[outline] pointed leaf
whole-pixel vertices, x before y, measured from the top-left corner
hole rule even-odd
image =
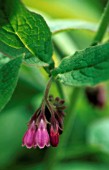
[[[10,56],[15,57],[23,53],[25,54],[25,59],[29,60],[30,61],[35,62],[39,65],[46,65],[50,62],[52,54],[52,53],[51,33],[45,21],[41,15],[28,11],[20,1],[21,0],[0,0],[0,27],[0,51]]]
[[[52,73],[55,77],[57,74],[57,78],[63,83],[67,85],[82,86],[95,85],[99,83],[104,81],[109,80],[109,43],[106,43],[106,44],[94,46],[77,52],[74,55],[64,58],[60,64]]]

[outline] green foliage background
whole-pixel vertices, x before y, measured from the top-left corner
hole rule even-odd
[[[38,107],[40,103],[43,96],[44,89],[48,78],[47,74],[43,68],[39,68],[35,65],[28,64],[24,63],[21,68],[19,75],[19,78],[17,86],[13,94],[11,99],[4,109],[0,112],[0,170],[40,170],[53,169],[57,170],[62,168],[64,170],[107,170],[109,167],[109,133],[108,135],[109,127],[109,87],[108,82],[102,84],[106,91],[106,103],[104,108],[100,109],[96,108],[89,104],[86,97],[84,92],[84,88],[76,89],[76,93],[79,93],[78,99],[75,105],[75,109],[70,111],[70,108],[66,110],[66,117],[69,112],[73,112],[73,119],[72,124],[68,130],[67,128],[67,136],[64,136],[65,140],[66,141],[64,145],[58,148],[40,150],[39,148],[29,150],[21,146],[22,142],[22,137],[27,127],[27,123],[30,117]],[[43,16],[49,25],[51,24],[51,28],[54,28],[50,21],[52,19],[69,19],[82,20],[93,23],[94,27],[89,26],[89,28],[95,30],[103,11],[105,5],[107,1],[99,0],[77,0],[54,0],[56,1],[48,0],[31,0],[23,0],[23,2],[29,9],[37,12]],[[77,50],[81,50],[87,47],[91,44],[95,34],[95,31],[86,30],[80,29],[74,29],[67,32],[63,32],[59,34],[55,34],[52,38],[54,45],[54,51],[53,57],[57,65],[59,64],[62,58],[73,53]],[[72,96],[73,91],[73,87],[70,87],[62,85],[62,87],[66,101],[66,106],[69,106],[71,102],[73,106],[75,102],[75,96]],[[54,82],[50,92],[56,96],[59,95],[57,87]],[[6,99],[4,94],[4,98],[2,101]],[[6,62],[3,60],[4,64]],[[107,39],[107,36],[104,38]],[[0,87],[2,86],[0,83]]]

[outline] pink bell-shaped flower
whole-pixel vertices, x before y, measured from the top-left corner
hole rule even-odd
[[[25,146],[30,149],[31,148],[32,148],[34,144],[34,140],[36,128],[35,121],[34,121],[29,125],[28,129],[24,135],[22,143],[22,146]]]
[[[37,146],[41,149],[45,147],[46,146],[50,146],[50,144],[54,147],[58,146],[59,140],[59,136],[62,134],[63,130],[63,121],[65,114],[63,110],[65,109],[64,102],[64,100],[63,100],[58,97],[54,99],[53,96],[49,96],[49,98],[48,99],[46,95],[46,101],[45,99],[43,100],[41,105],[36,111],[30,119],[28,129],[24,135],[23,139],[22,146],[26,146],[28,148],[36,148]]]
[[[39,122],[38,128],[35,134],[35,140],[34,147],[38,146],[40,149],[44,148],[46,145],[47,147],[50,146],[50,138],[47,130],[47,126],[45,121],[42,117]]]

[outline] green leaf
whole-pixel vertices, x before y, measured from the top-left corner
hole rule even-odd
[[[0,0],[0,17],[1,15],[0,22],[0,51],[7,55],[14,57],[18,56],[20,54],[24,53],[26,61],[32,62],[36,62],[38,66],[39,65],[47,65],[51,60],[52,52],[51,33],[45,21],[41,15],[28,11],[24,6],[19,0]]]
[[[18,58],[12,60],[7,63],[0,68],[0,112],[8,102],[10,99],[12,95],[17,83],[19,70],[22,62],[22,57],[18,57]]]
[[[98,24],[97,26],[97,24],[85,21],[74,20],[70,20],[69,18],[69,20],[63,19],[62,20],[58,19],[59,20],[55,20],[48,22],[50,28],[53,34],[58,34],[56,33],[62,32],[74,30],[85,30],[93,32],[97,31]]]
[[[109,153],[109,133],[108,135],[109,129],[109,119],[102,119],[100,120],[95,122],[89,126],[87,133],[87,139],[88,143],[94,146],[96,146],[100,148],[101,150]]]
[[[52,71],[52,73],[55,77],[57,74],[57,79],[58,79],[63,83],[67,85],[82,86],[95,85],[103,81],[109,80],[109,43],[105,43],[107,44],[99,45],[87,48],[83,50],[77,52],[73,55],[70,56],[63,59],[60,64],[56,69]]]
[[[0,53],[0,68],[6,63],[10,60],[9,58],[5,56]]]

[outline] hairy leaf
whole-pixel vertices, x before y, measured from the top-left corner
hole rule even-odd
[[[24,53],[26,61],[35,62],[39,65],[46,65],[50,62],[52,54],[52,53],[51,33],[45,21],[41,15],[28,11],[24,6],[19,0],[0,0],[0,47],[0,51],[7,55],[14,57],[18,56],[20,54]]]
[[[22,62],[22,57],[17,57],[19,58],[14,59],[3,65],[0,69],[0,112],[7,103],[10,99],[12,95],[17,83],[19,70]]]
[[[103,81],[109,80],[109,43],[106,43],[106,44],[94,46],[95,47],[90,47],[84,50],[79,51],[74,54],[74,55],[64,58],[60,64],[52,73],[52,74],[56,76],[57,74],[57,78],[63,83],[67,85],[82,86],[95,85]]]

